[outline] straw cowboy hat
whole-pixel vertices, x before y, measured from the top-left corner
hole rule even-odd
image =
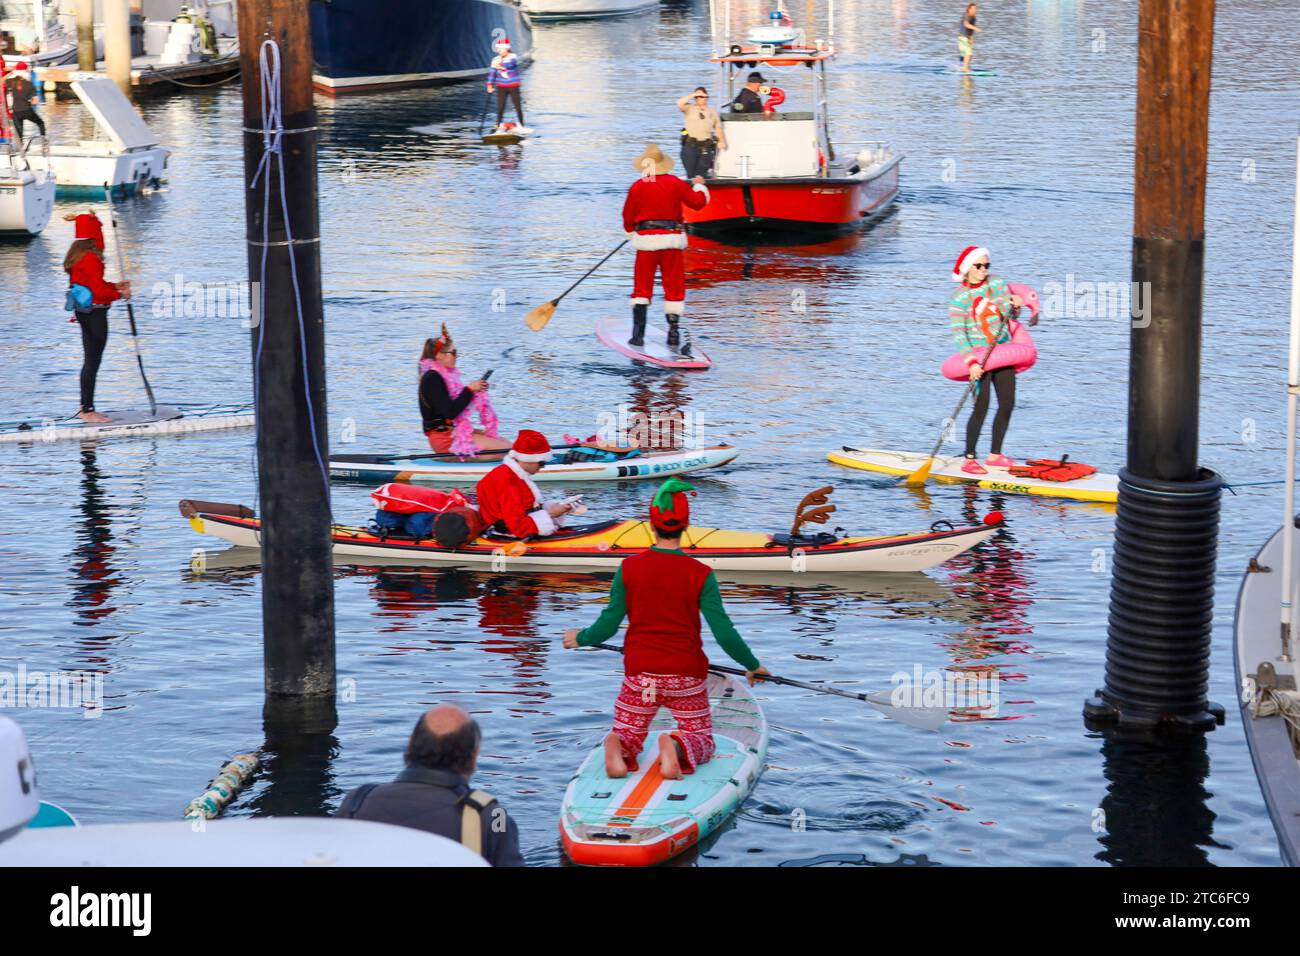
[[[633,161],[634,168],[639,173],[646,174],[648,166],[652,168],[655,174],[666,174],[672,169],[674,162],[672,158],[664,155],[659,147],[654,144],[648,144],[642,154]]]

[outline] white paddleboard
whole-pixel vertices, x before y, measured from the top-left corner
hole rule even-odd
[[[606,346],[632,359],[651,363],[661,367],[677,369],[706,369],[712,365],[711,359],[697,346],[692,346],[690,356],[685,356],[668,346],[666,322],[651,320],[647,322],[644,338],[645,346],[635,347],[627,344],[631,334],[631,317],[607,316],[598,322],[596,330],[597,338]],[[689,330],[682,330],[683,341],[689,341]]]
[[[966,461],[963,456],[936,456],[928,477],[937,481],[969,483],[991,490],[1097,502],[1117,502],[1118,476],[1111,474],[1096,473],[1088,477],[1064,482],[1050,481],[1014,476],[1005,468],[997,468],[983,463],[988,473],[982,476],[967,474],[961,470]],[[891,475],[906,476],[917,470],[928,457],[924,454],[845,446],[840,450],[829,452],[827,456],[830,461],[847,467]]]
[[[171,406],[159,405],[153,413],[146,409],[111,410],[101,412],[111,420],[106,423],[88,423],[75,416],[63,419],[41,418],[0,422],[0,443],[15,442],[37,443],[71,439],[82,440],[163,435],[252,426],[255,422],[251,404],[212,404]]]

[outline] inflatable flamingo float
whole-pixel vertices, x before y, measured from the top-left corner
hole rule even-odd
[[[991,371],[1006,367],[1014,367],[1017,373],[1025,372],[1036,363],[1037,349],[1026,327],[1018,321],[1013,320],[1010,327],[1012,335],[1011,342],[994,345],[988,356],[982,363],[984,370]],[[944,376],[950,380],[966,382],[970,380],[969,367],[960,353],[954,353],[945,360],[941,369]],[[1028,309],[1030,317],[1036,319],[1040,310],[1039,296],[1032,287],[1022,284],[1007,284],[1008,291],[1022,299],[1022,308]]]

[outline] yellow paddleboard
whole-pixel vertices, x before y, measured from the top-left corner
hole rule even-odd
[[[988,473],[982,476],[969,475],[961,470],[966,460],[960,456],[936,456],[929,477],[936,481],[972,484],[995,491],[1099,502],[1117,502],[1119,480],[1116,475],[1097,473],[1087,477],[1064,482],[1049,481],[1014,476],[1006,469],[985,465]],[[924,454],[844,446],[841,450],[829,452],[827,456],[831,462],[851,468],[904,477],[918,469],[928,457]]]

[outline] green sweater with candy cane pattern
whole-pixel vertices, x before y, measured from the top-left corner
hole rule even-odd
[[[968,366],[979,361],[988,347],[996,343],[1005,343],[1011,340],[1011,323],[1014,317],[1011,295],[1004,280],[999,277],[991,276],[978,287],[971,287],[963,282],[959,290],[951,299],[949,305],[949,317],[954,343]],[[976,304],[979,299],[992,300],[1001,318],[1001,322],[991,322],[993,338],[987,336],[981,323],[976,317]]]

